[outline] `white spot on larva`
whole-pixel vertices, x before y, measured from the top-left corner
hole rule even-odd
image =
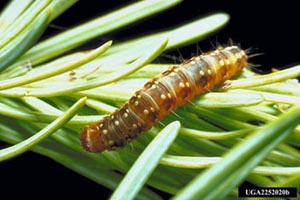
[[[243,57],[244,56],[246,55],[245,51],[241,51],[240,53]]]
[[[105,128],[103,131],[103,134],[107,134],[108,132],[107,128],[106,130]]]
[[[186,86],[189,87],[190,87],[190,86],[189,82],[186,82]]]
[[[193,65],[197,63],[193,60],[189,63]]]
[[[114,119],[114,115],[111,115],[111,119]]]
[[[171,72],[170,75],[171,76],[176,76],[176,73],[175,72]]]
[[[170,93],[167,93],[168,98],[170,98],[171,100],[172,97]]]
[[[146,109],[143,111],[145,115],[149,114],[149,111]]]
[[[136,124],[132,124],[133,129],[134,128],[137,128],[137,125]]]
[[[166,100],[166,96],[163,94],[161,94],[160,98],[164,100],[165,98]]]
[[[175,68],[174,71],[175,72],[179,72],[179,68]]]
[[[156,85],[154,84],[150,87],[153,89],[157,88],[156,87]]]
[[[210,69],[207,70],[208,75],[211,75],[212,73]]]
[[[138,106],[139,104],[138,100],[137,102],[136,100],[134,103],[135,106]]]
[[[124,118],[127,118],[128,116],[127,112],[126,114],[125,112],[123,115]]]
[[[114,123],[117,127],[120,123],[117,119]]]
[[[198,56],[199,57],[195,57],[196,62],[197,61],[200,61],[200,57]]]
[[[129,113],[129,109],[126,109],[126,112]]]
[[[181,88],[184,88],[185,86],[183,82],[180,82],[179,85]]]
[[[142,95],[137,95],[137,99],[138,97],[140,100],[141,96]]]
[[[221,66],[225,66],[223,65],[225,64],[223,60],[220,60],[219,63]]]
[[[153,112],[155,112],[155,109],[152,107],[150,107],[150,110]]]
[[[101,128],[102,128],[104,124],[102,123],[98,126]]]
[[[202,69],[201,71],[200,69],[199,74],[203,76],[204,75],[205,75],[204,71]]]
[[[159,83],[159,81],[154,81],[154,82],[157,86]]]
[[[113,140],[109,140],[108,143],[110,146],[113,145],[114,145],[114,141]]]

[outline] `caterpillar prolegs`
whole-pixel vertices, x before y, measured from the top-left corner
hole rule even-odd
[[[145,84],[143,88],[139,90],[130,98],[129,102],[125,104],[119,109],[112,114],[103,118],[102,120],[95,124],[91,124],[83,130],[81,137],[81,141],[85,150],[92,152],[100,152],[106,150],[114,150],[123,146],[130,142],[144,132],[149,129],[160,120],[179,106],[191,101],[197,95],[203,94],[224,81],[229,79],[234,75],[240,72],[247,64],[247,56],[245,51],[236,46],[231,46],[223,48],[194,57],[184,62],[179,67],[174,67],[164,72],[159,76],[154,78]]]

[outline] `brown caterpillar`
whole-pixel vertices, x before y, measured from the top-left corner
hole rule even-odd
[[[224,48],[218,49],[187,60],[178,67],[174,67],[164,72],[159,76],[146,83],[143,88],[135,93],[126,104],[109,116],[104,117],[102,120],[95,124],[91,124],[82,131],[81,140],[84,149],[91,152],[100,152],[106,150],[114,150],[123,146],[130,142],[144,132],[149,129],[160,120],[178,107],[188,102],[192,101],[195,96],[199,95],[211,90],[215,86],[230,78],[241,71],[247,64],[247,56],[245,51],[236,46],[232,46]]]

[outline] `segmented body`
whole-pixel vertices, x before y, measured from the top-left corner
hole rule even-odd
[[[92,124],[85,128],[82,133],[81,139],[83,147],[88,151],[93,152],[100,152],[106,150],[114,150],[123,146],[130,142],[144,132],[149,129],[165,116],[176,109],[177,107],[193,100],[196,95],[199,95],[211,90],[212,88],[240,72],[247,64],[247,55],[243,50],[236,46],[232,46],[221,49],[218,49],[187,60],[178,67],[174,67],[164,72],[159,76],[154,78],[145,84],[143,88],[139,90],[130,98],[129,102],[125,104],[111,115],[105,117],[96,124]]]

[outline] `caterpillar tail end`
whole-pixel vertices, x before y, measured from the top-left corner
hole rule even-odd
[[[101,152],[107,149],[101,138],[101,131],[96,128],[96,125],[90,125],[83,130],[81,134],[81,142],[82,146],[86,151],[95,153],[97,152]]]

